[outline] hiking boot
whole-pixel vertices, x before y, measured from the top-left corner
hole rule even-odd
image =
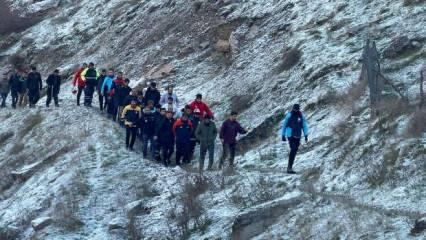
[[[294,172],[293,169],[287,169],[287,173],[290,174],[296,174],[295,170]]]

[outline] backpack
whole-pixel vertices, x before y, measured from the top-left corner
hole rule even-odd
[[[292,129],[292,137],[299,138],[300,138],[302,134],[303,124],[303,118],[301,113],[296,113],[292,112],[291,115],[290,119],[289,119],[286,127],[288,127]]]

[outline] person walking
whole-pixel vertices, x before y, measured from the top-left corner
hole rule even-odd
[[[213,118],[213,113],[210,109],[208,105],[204,102],[201,100],[203,99],[202,94],[198,94],[197,93],[196,98],[190,105],[192,112],[196,112],[195,111],[197,108],[200,112],[200,116],[203,118],[207,115]]]
[[[31,66],[31,72],[27,75],[26,85],[28,89],[28,94],[29,104],[30,108],[34,108],[36,104],[40,97],[40,92],[42,89],[42,81],[40,73],[37,70],[35,66]]]
[[[173,112],[169,111],[167,111],[165,117],[161,119],[161,120],[157,126],[156,132],[156,136],[158,141],[158,144],[161,149],[161,159],[162,159],[165,166],[167,166],[171,164],[171,157],[174,151],[174,147],[175,141],[174,137],[173,128],[175,121],[173,118]]]
[[[56,108],[57,107],[59,107],[59,102],[58,95],[60,91],[61,80],[61,76],[59,75],[59,71],[57,68],[53,73],[49,75],[46,81],[47,85],[47,92],[46,107],[49,107],[50,104],[53,97]]]
[[[199,109],[195,109],[190,115],[189,113],[189,119],[191,122],[193,126],[194,131],[192,132],[190,142],[190,153],[191,151],[190,157],[190,161],[193,159],[195,151],[196,146],[199,141],[197,139],[195,134],[195,130],[196,130],[199,124],[202,120],[201,113]],[[206,115],[205,117],[209,117],[211,120],[211,116],[210,115]]]
[[[200,151],[199,168],[199,172],[201,175],[204,169],[204,163],[205,157],[207,152],[209,152],[209,157],[208,170],[212,170],[213,163],[214,159],[215,139],[216,139],[218,133],[217,129],[216,124],[212,121],[210,116],[206,116],[203,121],[199,124],[195,132],[196,137],[200,143]]]
[[[167,92],[162,95],[160,101],[160,103],[163,107],[166,104],[168,104],[170,100],[168,99],[171,98],[172,98],[172,102],[175,107],[176,105],[176,108],[179,108],[179,103],[180,103],[177,95],[173,92],[174,90],[172,86],[170,86],[167,88]]]
[[[17,103],[18,105],[19,93],[21,92],[21,88],[23,87],[21,83],[22,81],[20,80],[24,77],[21,74],[21,72],[17,70],[14,70],[14,71],[10,77],[9,80],[9,86],[11,90],[12,103],[12,107],[15,108],[16,108]]]
[[[26,74],[24,70],[20,70],[20,72],[19,77],[20,75],[19,82],[19,98],[18,103],[19,107],[24,107],[27,105],[28,101],[28,94],[27,81],[25,77],[24,77]]]
[[[77,93],[77,106],[80,106],[80,101],[81,95],[84,89],[86,84],[84,80],[81,77],[82,72],[88,67],[87,63],[83,63],[82,65],[77,71],[74,76],[73,83],[74,88],[73,89],[73,93]],[[77,87],[77,90],[75,90],[75,87]]]
[[[96,87],[98,95],[98,99],[100,111],[103,112],[105,107],[106,107],[106,98],[102,93],[102,87],[105,79],[107,75],[107,73],[106,69],[102,69],[100,75],[97,80],[97,87]]]
[[[154,106],[158,105],[160,101],[161,96],[159,91],[156,89],[157,85],[155,82],[151,82],[150,85],[150,86],[145,93],[144,100],[144,104],[147,105],[148,101],[152,101],[154,102]]]
[[[124,83],[124,75],[122,71],[118,72],[117,76],[112,82],[111,88],[109,92],[109,96],[111,97],[112,107],[112,113],[113,119],[114,121],[118,121],[117,115],[118,117],[119,98],[116,94],[117,89]]]
[[[190,150],[191,145],[190,138],[191,140],[191,135],[193,131],[193,127],[191,122],[189,119],[187,114],[183,114],[181,118],[177,120],[173,126],[173,131],[175,136],[176,146],[176,165],[181,165],[181,159],[183,159],[183,164],[187,164],[190,162],[191,148]]]
[[[291,112],[287,113],[282,123],[282,131],[281,133],[282,139],[285,143],[288,139],[290,150],[288,161],[287,173],[292,174],[297,174],[293,169],[293,164],[299,148],[301,140],[302,132],[303,131],[305,142],[308,142],[308,138],[309,130],[308,124],[304,116],[300,110],[300,104],[294,104]]]
[[[225,160],[229,155],[229,163],[231,168],[233,168],[237,142],[236,138],[238,134],[246,134],[247,132],[240,124],[237,120],[238,113],[232,112],[228,120],[223,123],[220,132],[220,137],[223,147],[223,153],[219,165],[219,169],[222,169]]]
[[[104,97],[106,101],[106,108],[108,115],[108,116],[113,118],[113,113],[114,109],[111,95],[110,94],[111,89],[113,81],[115,78],[114,70],[109,68],[107,76],[105,78],[101,88],[101,93]]]
[[[141,122],[142,139],[143,143],[143,157],[146,158],[148,157],[148,144],[149,146],[150,152],[152,159],[155,159],[155,144],[154,140],[155,130],[156,125],[155,124],[155,116],[149,106],[146,106],[143,111]]]
[[[95,89],[97,85],[97,79],[99,78],[100,74],[96,69],[94,63],[90,62],[88,67],[81,73],[81,79],[85,82],[84,93],[84,106],[88,107],[92,107],[93,96]]]
[[[7,97],[9,93],[11,90],[8,79],[7,78],[7,74],[5,74],[2,77],[1,81],[0,79],[0,92],[1,98],[2,98],[0,107],[3,108],[7,107],[6,106],[6,103]]]
[[[126,148],[130,150],[131,151],[133,151],[133,149],[136,137],[138,126],[137,126],[142,116],[141,113],[141,108],[137,105],[137,101],[133,100],[132,100],[130,105],[128,105],[124,108],[122,113],[121,118],[124,119],[124,124],[126,128]]]
[[[117,103],[118,108],[117,109],[117,116],[121,116],[121,114],[123,110],[126,105],[125,103],[126,97],[130,94],[132,89],[129,86],[130,81],[127,77],[122,83],[122,84],[117,87],[115,91],[114,98]]]

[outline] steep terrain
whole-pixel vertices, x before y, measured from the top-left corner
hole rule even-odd
[[[212,106],[219,124],[231,109],[240,112],[240,122],[251,131],[240,139],[240,153],[235,171],[211,171],[202,179],[196,177],[196,162],[184,169],[166,168],[142,158],[140,153],[127,153],[123,147],[123,130],[94,110],[73,107],[70,81],[63,84],[61,108],[44,109],[42,99],[37,109],[5,110],[0,112],[0,171],[1,179],[0,212],[0,239],[230,239],[423,239],[426,213],[425,161],[426,157],[425,113],[417,108],[420,99],[418,79],[425,60],[426,24],[424,1],[338,1],[217,0],[195,1],[174,0],[128,1],[109,0],[81,1],[47,0],[42,1],[10,0],[12,10],[28,21],[20,32],[4,31],[0,41],[0,66],[6,66],[7,60],[22,56],[27,64],[37,64],[44,77],[58,66],[67,77],[82,61],[94,61],[101,67],[112,67],[123,70],[132,81],[132,86],[142,85],[149,80],[175,83],[179,94],[187,102],[200,92]],[[367,37],[377,42],[383,72],[410,102],[401,101],[395,91],[387,85],[384,92],[385,102],[380,117],[371,116],[368,89],[360,78],[362,52]],[[284,173],[288,148],[278,138],[279,123],[290,106],[297,102],[301,103],[311,127],[310,143],[303,145],[294,167],[302,173],[292,177]]]

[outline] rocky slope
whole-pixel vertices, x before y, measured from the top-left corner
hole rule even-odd
[[[123,131],[99,114],[89,110],[72,106],[69,82],[64,84],[61,109],[45,110],[41,101],[39,108],[34,110],[1,111],[0,142],[1,169],[0,236],[6,239],[176,239],[182,238],[203,239],[422,239],[425,235],[424,229],[425,207],[425,114],[415,110],[419,100],[419,72],[425,59],[425,5],[423,1],[319,1],[231,0],[186,1],[181,0],[121,1],[115,0],[77,1],[51,0],[39,1],[19,0],[10,2],[15,13],[28,20],[22,33],[4,32],[0,40],[0,60],[3,67],[11,56],[22,55],[28,64],[37,64],[45,76],[57,66],[67,75],[82,61],[94,61],[101,67],[113,67],[125,71],[135,87],[149,80],[176,83],[178,93],[187,101],[200,91],[213,108],[219,123],[231,109],[241,112],[240,120],[251,132],[240,140],[240,154],[236,171],[213,171],[200,180],[195,173],[196,163],[185,169],[164,168],[122,148]],[[388,85],[385,89],[386,103],[379,119],[370,115],[368,91],[360,79],[362,50],[367,37],[376,41],[381,57],[382,71],[409,100],[409,104],[394,100],[399,97]],[[303,146],[295,166],[302,174],[295,176],[284,175],[288,150],[278,139],[279,125],[285,111],[296,101],[302,104],[312,129],[311,142]]]

